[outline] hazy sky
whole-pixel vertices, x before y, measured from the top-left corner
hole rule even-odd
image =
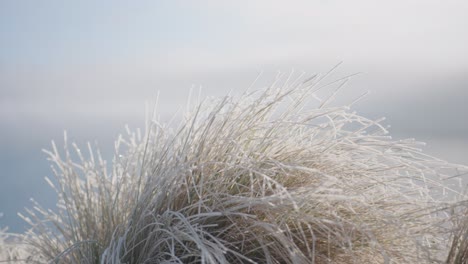
[[[350,98],[370,89],[370,94],[357,109],[372,117],[386,116],[394,134],[419,138],[434,144],[432,152],[467,163],[468,150],[456,142],[468,142],[467,100],[468,96],[468,1],[403,0],[383,1],[360,0],[354,1],[159,1],[121,1],[1,0],[0,5],[0,164],[3,169],[0,173],[0,211],[6,213],[0,225],[10,225],[15,230],[21,229],[13,213],[26,205],[29,197],[44,196],[43,176],[50,175],[47,162],[40,151],[52,139],[59,139],[64,128],[78,141],[97,140],[103,148],[110,148],[113,139],[125,123],[142,126],[145,101],[153,100],[158,90],[161,94],[161,111],[168,114],[183,105],[191,85],[203,85],[203,95],[222,95],[231,90],[244,90],[262,69],[265,79],[272,78],[277,70],[286,71],[325,72],[341,61],[345,62],[331,79],[362,71],[343,93],[342,98]],[[44,200],[52,201],[51,195]]]
[[[212,76],[256,74],[260,70],[288,70],[292,68],[307,71],[325,71],[339,61],[344,61],[347,72],[366,72],[373,79],[379,78],[383,85],[389,79],[451,79],[466,75],[468,67],[468,35],[466,31],[468,24],[468,1],[435,1],[431,0],[409,1],[293,1],[286,3],[282,1],[132,1],[29,1],[15,0],[0,2],[0,64],[1,110],[17,111],[19,103],[25,111],[48,110],[52,103],[67,105],[71,95],[74,102],[100,104],[104,96],[119,101],[131,98],[139,101],[157,89],[173,91],[174,80],[186,79],[189,83],[208,82]],[[413,86],[413,91],[402,91],[408,87],[392,87],[403,95],[433,88]]]
[[[217,91],[221,94],[230,89],[242,88],[252,80],[260,70],[270,71],[295,69],[308,72],[325,71],[343,60],[342,74],[364,72],[355,85],[374,92],[373,99],[387,98],[390,90],[392,97],[404,98],[429,97],[440,98],[439,91],[448,96],[465,96],[468,65],[468,15],[468,1],[293,1],[286,3],[282,1],[131,1],[11,1],[0,1],[0,118],[17,119],[17,115],[34,118],[65,118],[71,115],[111,116],[118,119],[121,115],[140,114],[142,101],[153,96],[160,89],[167,103],[180,101],[180,94],[185,95],[192,84],[203,85],[208,92]]]

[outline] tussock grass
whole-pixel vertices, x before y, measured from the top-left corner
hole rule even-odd
[[[19,252],[16,251],[15,248],[8,243],[6,241],[8,237],[7,230],[9,229],[5,228],[1,228],[0,231],[0,261],[5,260],[12,260],[16,259],[21,258]]]
[[[267,88],[255,91],[247,91],[240,96],[205,100],[194,105],[178,125],[163,124],[154,118],[148,120],[145,132],[129,131],[116,141],[114,158],[110,165],[89,145],[85,155],[76,145],[67,145],[62,152],[54,145],[47,153],[54,166],[56,185],[49,181],[58,194],[58,210],[45,210],[38,203],[22,217],[31,225],[31,230],[24,236],[38,262],[67,263],[438,263],[446,261],[454,218],[448,212],[462,205],[451,200],[456,193],[443,179],[464,168],[426,155],[419,150],[419,143],[413,140],[392,140],[380,122],[363,117],[350,110],[352,105],[332,106],[335,91],[326,99],[317,99],[316,92],[332,85],[343,86],[347,78],[324,84],[326,75],[310,78],[280,76]]]
[[[468,207],[465,201],[460,203],[460,206],[456,207],[452,212],[452,216],[454,223],[454,227],[452,232],[451,243],[449,253],[447,259],[447,264],[468,263]]]
[[[22,263],[35,261],[39,260],[30,254],[30,250],[34,250],[23,242],[24,237],[22,235],[10,233],[8,232],[8,228],[4,227],[5,228],[0,228],[0,263],[18,263],[16,262]]]

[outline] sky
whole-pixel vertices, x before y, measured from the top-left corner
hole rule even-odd
[[[216,96],[245,89],[261,71],[263,80],[272,79],[278,71],[312,74],[327,71],[338,63],[343,62],[331,79],[359,72],[339,96],[344,102],[367,91],[371,93],[355,108],[364,115],[374,118],[385,116],[395,137],[412,137],[428,142],[427,152],[455,162],[468,164],[468,106],[466,102],[468,95],[468,2],[451,0],[377,1],[366,0],[346,1],[242,1],[114,1],[4,0],[0,3],[0,180],[0,226],[10,226],[12,231],[19,231],[25,228],[15,214],[30,204],[31,197],[52,207],[55,198],[42,178],[52,175],[42,148],[49,148],[52,138],[60,144],[64,128],[79,145],[90,141],[110,153],[113,141],[126,124],[142,128],[146,102],[154,101],[159,91],[161,115],[168,116],[184,105],[191,88],[201,86],[203,96]]]

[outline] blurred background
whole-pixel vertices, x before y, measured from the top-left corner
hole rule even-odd
[[[43,179],[53,174],[42,148],[49,148],[52,138],[62,147],[64,129],[68,131],[70,140],[82,146],[88,141],[102,148],[105,157],[110,158],[114,140],[127,123],[132,127],[144,127],[145,102],[153,102],[160,91],[160,115],[164,118],[185,105],[191,87],[202,87],[202,96],[219,96],[231,91],[243,91],[263,71],[262,79],[272,80],[278,71],[312,74],[327,71],[340,62],[344,62],[329,80],[360,72],[339,95],[339,100],[351,100],[366,91],[371,93],[354,108],[361,114],[376,119],[384,116],[394,138],[415,138],[428,144],[424,151],[455,163],[468,164],[468,33],[468,2],[450,0],[378,1],[366,0],[344,1],[329,0],[317,1],[118,1],[1,0],[0,6],[0,210],[3,214],[0,226],[9,226],[12,232],[22,232],[26,226],[16,215],[31,205],[31,197],[47,207],[53,207],[56,196]]]

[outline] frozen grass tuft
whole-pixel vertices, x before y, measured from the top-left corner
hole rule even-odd
[[[461,202],[461,205],[456,208],[455,211],[452,211],[454,226],[452,233],[451,242],[449,253],[447,259],[447,264],[468,263],[468,206],[466,202]]]
[[[149,120],[144,133],[130,131],[116,141],[114,158],[109,165],[90,145],[86,151],[66,143],[62,152],[54,145],[47,153],[54,164],[56,184],[49,181],[58,194],[58,210],[46,210],[37,204],[22,217],[32,226],[24,238],[39,263],[240,263],[441,263],[446,262],[454,217],[449,210],[460,210],[462,204],[451,200],[457,193],[445,178],[466,169],[426,155],[419,150],[419,143],[412,140],[392,140],[380,122],[363,117],[350,110],[351,105],[333,106],[334,91],[329,98],[319,99],[315,92],[327,86],[344,84],[346,78],[332,84],[323,84],[324,77],[305,78],[278,77],[270,87],[256,91],[247,91],[240,96],[206,100],[195,105],[177,126],[164,124],[155,119]],[[451,250],[461,257],[459,248],[466,250],[466,224]]]
[[[25,244],[23,240],[25,238],[21,235],[8,233],[8,228],[0,228],[0,263],[26,263],[35,262],[39,260],[39,259],[30,254],[32,248]]]

